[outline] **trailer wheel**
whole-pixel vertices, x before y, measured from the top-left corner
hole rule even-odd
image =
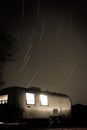
[[[53,117],[49,117],[49,125],[52,126],[54,125],[54,118]]]
[[[57,117],[56,120],[56,124],[59,125],[61,124],[61,117]]]

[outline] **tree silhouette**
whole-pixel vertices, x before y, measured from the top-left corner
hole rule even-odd
[[[5,84],[3,76],[3,64],[4,66],[6,62],[9,61],[11,62],[16,60],[17,49],[17,45],[14,43],[16,43],[16,39],[13,38],[12,35],[11,35],[7,33],[6,32],[3,28],[0,28],[0,87],[1,87]]]

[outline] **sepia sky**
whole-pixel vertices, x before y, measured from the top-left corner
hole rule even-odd
[[[12,35],[16,38],[18,47],[18,53],[17,58],[15,62],[8,62],[5,64],[3,73],[5,81],[5,87],[12,86],[22,86],[27,87],[36,86],[41,88],[44,90],[54,91],[60,93],[64,93],[70,96],[73,104],[78,103],[87,104],[87,8],[85,0],[17,0],[7,1],[3,0],[3,3],[1,3],[0,24],[3,27]]]

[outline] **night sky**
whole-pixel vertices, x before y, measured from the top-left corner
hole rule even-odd
[[[4,27],[17,41],[16,43],[18,46],[18,52],[16,61],[12,62],[8,62],[5,64],[3,73],[5,81],[5,87],[12,86],[22,86],[27,87],[36,86],[41,88],[44,90],[54,91],[59,93],[63,93],[69,95],[72,101],[72,104],[80,103],[87,104],[87,5],[85,0],[10,0],[6,0],[8,1],[3,0],[3,1],[0,5],[0,26]]]

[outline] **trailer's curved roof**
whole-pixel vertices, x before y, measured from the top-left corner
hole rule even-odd
[[[31,87],[26,89],[29,91],[30,89],[30,91],[35,92],[41,93],[41,92],[46,94],[57,95],[63,96],[67,97],[67,95],[60,93],[52,92],[47,90],[45,91],[41,90],[41,88],[35,87]]]
[[[0,91],[1,93],[6,91],[6,92],[10,90],[19,89],[27,90],[26,89],[26,88],[18,86],[9,86],[11,87],[2,88]]]
[[[15,89],[22,89],[26,91],[29,91],[37,93],[43,93],[48,94],[61,96],[68,97],[68,95],[60,93],[52,92],[47,90],[45,91],[41,90],[41,88],[37,87],[29,87],[29,88],[17,86],[9,86],[11,87],[2,88],[0,91],[1,92],[7,91]]]

